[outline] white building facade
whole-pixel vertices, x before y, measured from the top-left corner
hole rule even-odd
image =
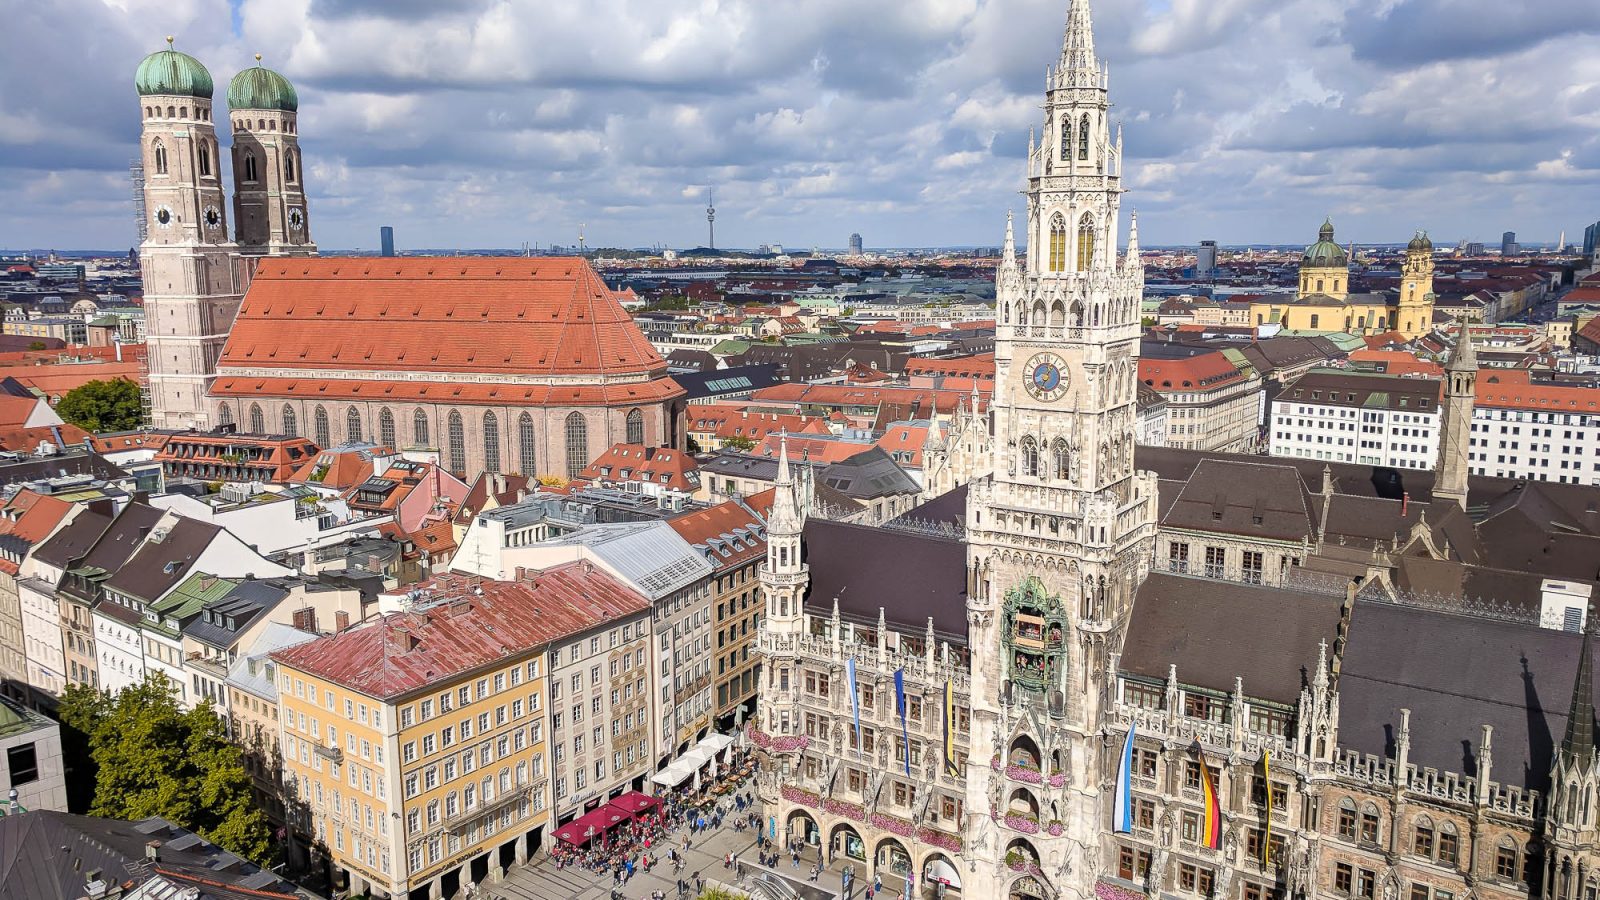
[[[1413,469],[1432,469],[1439,452],[1440,384],[1438,380],[1314,369],[1287,386],[1273,401],[1269,433],[1270,455]]]

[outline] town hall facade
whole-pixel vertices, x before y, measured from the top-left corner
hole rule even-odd
[[[758,782],[772,837],[808,843],[900,893],[1018,900],[1172,898],[1430,900],[1536,897],[1593,900],[1600,885],[1600,763],[1595,754],[1593,651],[1584,609],[1585,634],[1548,626],[1558,597],[1600,589],[1600,489],[1467,476],[1467,438],[1447,443],[1433,472],[1135,446],[1141,271],[1135,222],[1119,255],[1122,138],[1108,123],[1108,75],[1094,52],[1088,0],[1072,0],[1061,58],[1050,74],[1042,131],[1027,157],[1026,261],[1019,260],[1010,223],[997,282],[996,388],[987,414],[972,408],[928,440],[942,493],[880,528],[829,520],[805,478],[780,470],[761,581],[767,608],[759,639],[763,685],[749,736],[766,760]],[[1468,435],[1476,370],[1470,345],[1454,350],[1443,410],[1445,430]],[[1217,832],[1205,834],[1207,784],[1216,798]]]

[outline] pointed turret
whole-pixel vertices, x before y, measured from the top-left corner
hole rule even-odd
[[[1060,86],[1097,86],[1100,81],[1100,70],[1095,54],[1092,23],[1089,0],[1071,0],[1060,61],[1057,67]]]
[[[1470,468],[1470,429],[1474,411],[1477,364],[1469,328],[1464,324],[1455,348],[1446,366],[1439,452],[1433,495],[1438,499],[1450,500],[1465,510],[1468,491],[1468,476]]]
[[[1463,323],[1457,343],[1452,352],[1446,367],[1446,372],[1461,373],[1471,373],[1475,375],[1478,367],[1476,362],[1475,349],[1471,339],[1469,326]]]
[[[1016,265],[1016,255],[1014,235],[1013,213],[1008,210],[1007,221],[1003,250],[1002,265],[1013,269]]]
[[[779,459],[773,504],[768,519],[768,531],[777,534],[791,535],[799,533],[803,524],[797,502],[787,454],[787,444],[786,431],[780,434]]]
[[[1129,235],[1124,262],[1125,267],[1130,268],[1139,265],[1139,247],[1137,211],[1133,210],[1130,215]]]
[[[1578,767],[1579,772],[1587,774],[1594,760],[1594,715],[1592,673],[1592,636],[1595,629],[1594,618],[1591,614],[1584,630],[1578,668],[1569,707],[1568,721],[1560,752],[1567,762]]]

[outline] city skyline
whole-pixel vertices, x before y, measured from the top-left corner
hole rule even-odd
[[[53,27],[41,11],[20,11],[21,32],[39,36],[0,66],[16,89],[0,102],[7,151],[0,178],[13,202],[0,215],[0,246],[116,247],[135,243],[126,167],[138,118],[128,73],[169,32],[223,84],[258,51],[301,92],[308,195],[319,211],[318,238],[327,248],[376,248],[379,224],[395,224],[401,248],[575,244],[581,222],[591,247],[702,244],[705,187],[716,185],[721,245],[839,246],[852,230],[869,236],[868,247],[997,245],[1006,207],[1016,208],[1035,96],[1066,3],[1034,2],[901,6],[867,17],[812,5],[781,24],[784,7],[730,7],[716,16],[629,17],[621,7],[588,17],[463,2],[379,13],[353,2],[317,3],[283,14],[255,2],[189,4],[170,14],[133,2],[120,11],[87,6],[72,18],[97,26],[79,33]],[[1225,5],[1104,3],[1096,12],[1101,45],[1122,90],[1131,208],[1139,208],[1147,245],[1294,243],[1331,213],[1344,243],[1395,243],[1422,226],[1442,240],[1491,240],[1507,229],[1535,248],[1594,218],[1578,198],[1600,183],[1600,66],[1572,52],[1587,25],[1557,4],[1518,16],[1486,3],[1413,0],[1332,10],[1313,4],[1240,2]],[[64,74],[65,41],[81,61]],[[630,22],[601,31],[593,22]]]

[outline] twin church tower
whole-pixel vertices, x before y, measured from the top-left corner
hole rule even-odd
[[[207,429],[217,424],[207,402],[207,391],[256,260],[264,256],[314,255],[298,140],[298,98],[291,84],[280,74],[258,64],[235,75],[227,90],[233,188],[232,233],[213,108],[214,85],[210,73],[197,59],[168,47],[143,59],[134,78],[142,113],[141,155],[144,171],[144,211],[147,236],[140,247],[153,427]]]

